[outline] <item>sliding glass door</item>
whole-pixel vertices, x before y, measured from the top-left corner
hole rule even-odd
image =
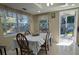
[[[61,16],[61,29],[60,27],[61,31],[60,29],[61,38],[66,39],[68,39],[74,36],[74,32],[75,24],[74,25],[75,21],[74,23],[75,17],[76,16],[70,15],[65,15]]]

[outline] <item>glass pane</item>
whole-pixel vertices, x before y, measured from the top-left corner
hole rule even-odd
[[[16,18],[16,14],[17,13],[13,12],[13,16],[12,17]]]
[[[21,32],[25,32],[29,31],[29,20],[28,16],[24,15],[22,15],[22,18],[18,20],[19,24],[18,23],[20,31]]]
[[[47,31],[48,29],[48,21],[46,20],[41,20],[40,23],[40,29],[43,33],[43,31]]]
[[[62,24],[61,27],[61,34],[65,34],[66,32],[66,24]]]
[[[66,32],[66,18],[67,17],[63,16],[61,18],[61,32],[60,30],[61,34],[65,34]]]
[[[19,14],[17,16],[15,12],[11,12],[10,10],[10,12],[3,9],[0,9],[1,23],[1,27],[4,33],[3,32],[4,35],[11,34],[15,34],[19,31],[22,32],[29,31],[29,20],[28,16]],[[18,31],[18,29],[19,29],[19,30]]]
[[[7,11],[7,15],[8,17],[12,17],[13,15],[13,13],[11,11]]]
[[[61,24],[65,24],[67,22],[65,21],[66,17],[64,16],[60,17],[63,18],[61,20]]]
[[[74,32],[74,16],[68,16],[67,19],[67,32],[68,36],[70,34],[71,36]]]
[[[16,18],[12,17],[12,15],[11,16],[7,14],[7,11],[6,10],[3,12],[5,14],[1,17],[1,24],[2,24],[2,28],[4,33],[3,34],[6,35],[6,34],[14,34],[17,33],[16,29],[17,30],[17,21],[16,21]],[[12,13],[11,14],[12,14]]]
[[[74,23],[74,16],[68,16],[67,19],[67,23]]]
[[[18,33],[16,31],[17,30],[17,22],[16,22],[16,18],[13,18],[13,17],[6,17],[5,21],[2,21],[2,26],[4,31],[4,35],[6,35],[6,34],[15,34],[15,33]],[[5,22],[6,21],[6,22]]]

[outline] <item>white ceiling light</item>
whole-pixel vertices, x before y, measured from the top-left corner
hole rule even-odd
[[[49,6],[49,3],[45,4],[48,6]]]

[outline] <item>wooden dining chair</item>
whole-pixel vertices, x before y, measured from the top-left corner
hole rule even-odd
[[[46,38],[48,38],[48,34],[46,34],[46,37],[45,42],[41,47],[41,49],[45,51],[46,55],[47,53],[47,52],[49,49],[48,39]]]
[[[29,43],[27,39],[23,34],[19,33],[16,35],[16,39],[18,44],[20,48],[21,55],[25,54],[28,53],[26,54],[31,54],[32,52],[29,48]]]

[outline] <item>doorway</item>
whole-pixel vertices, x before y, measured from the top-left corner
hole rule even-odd
[[[59,42],[66,43],[64,44],[69,44],[76,43],[77,31],[77,20],[78,16],[77,12],[79,12],[75,9],[76,10],[71,10],[63,11],[59,13]]]

